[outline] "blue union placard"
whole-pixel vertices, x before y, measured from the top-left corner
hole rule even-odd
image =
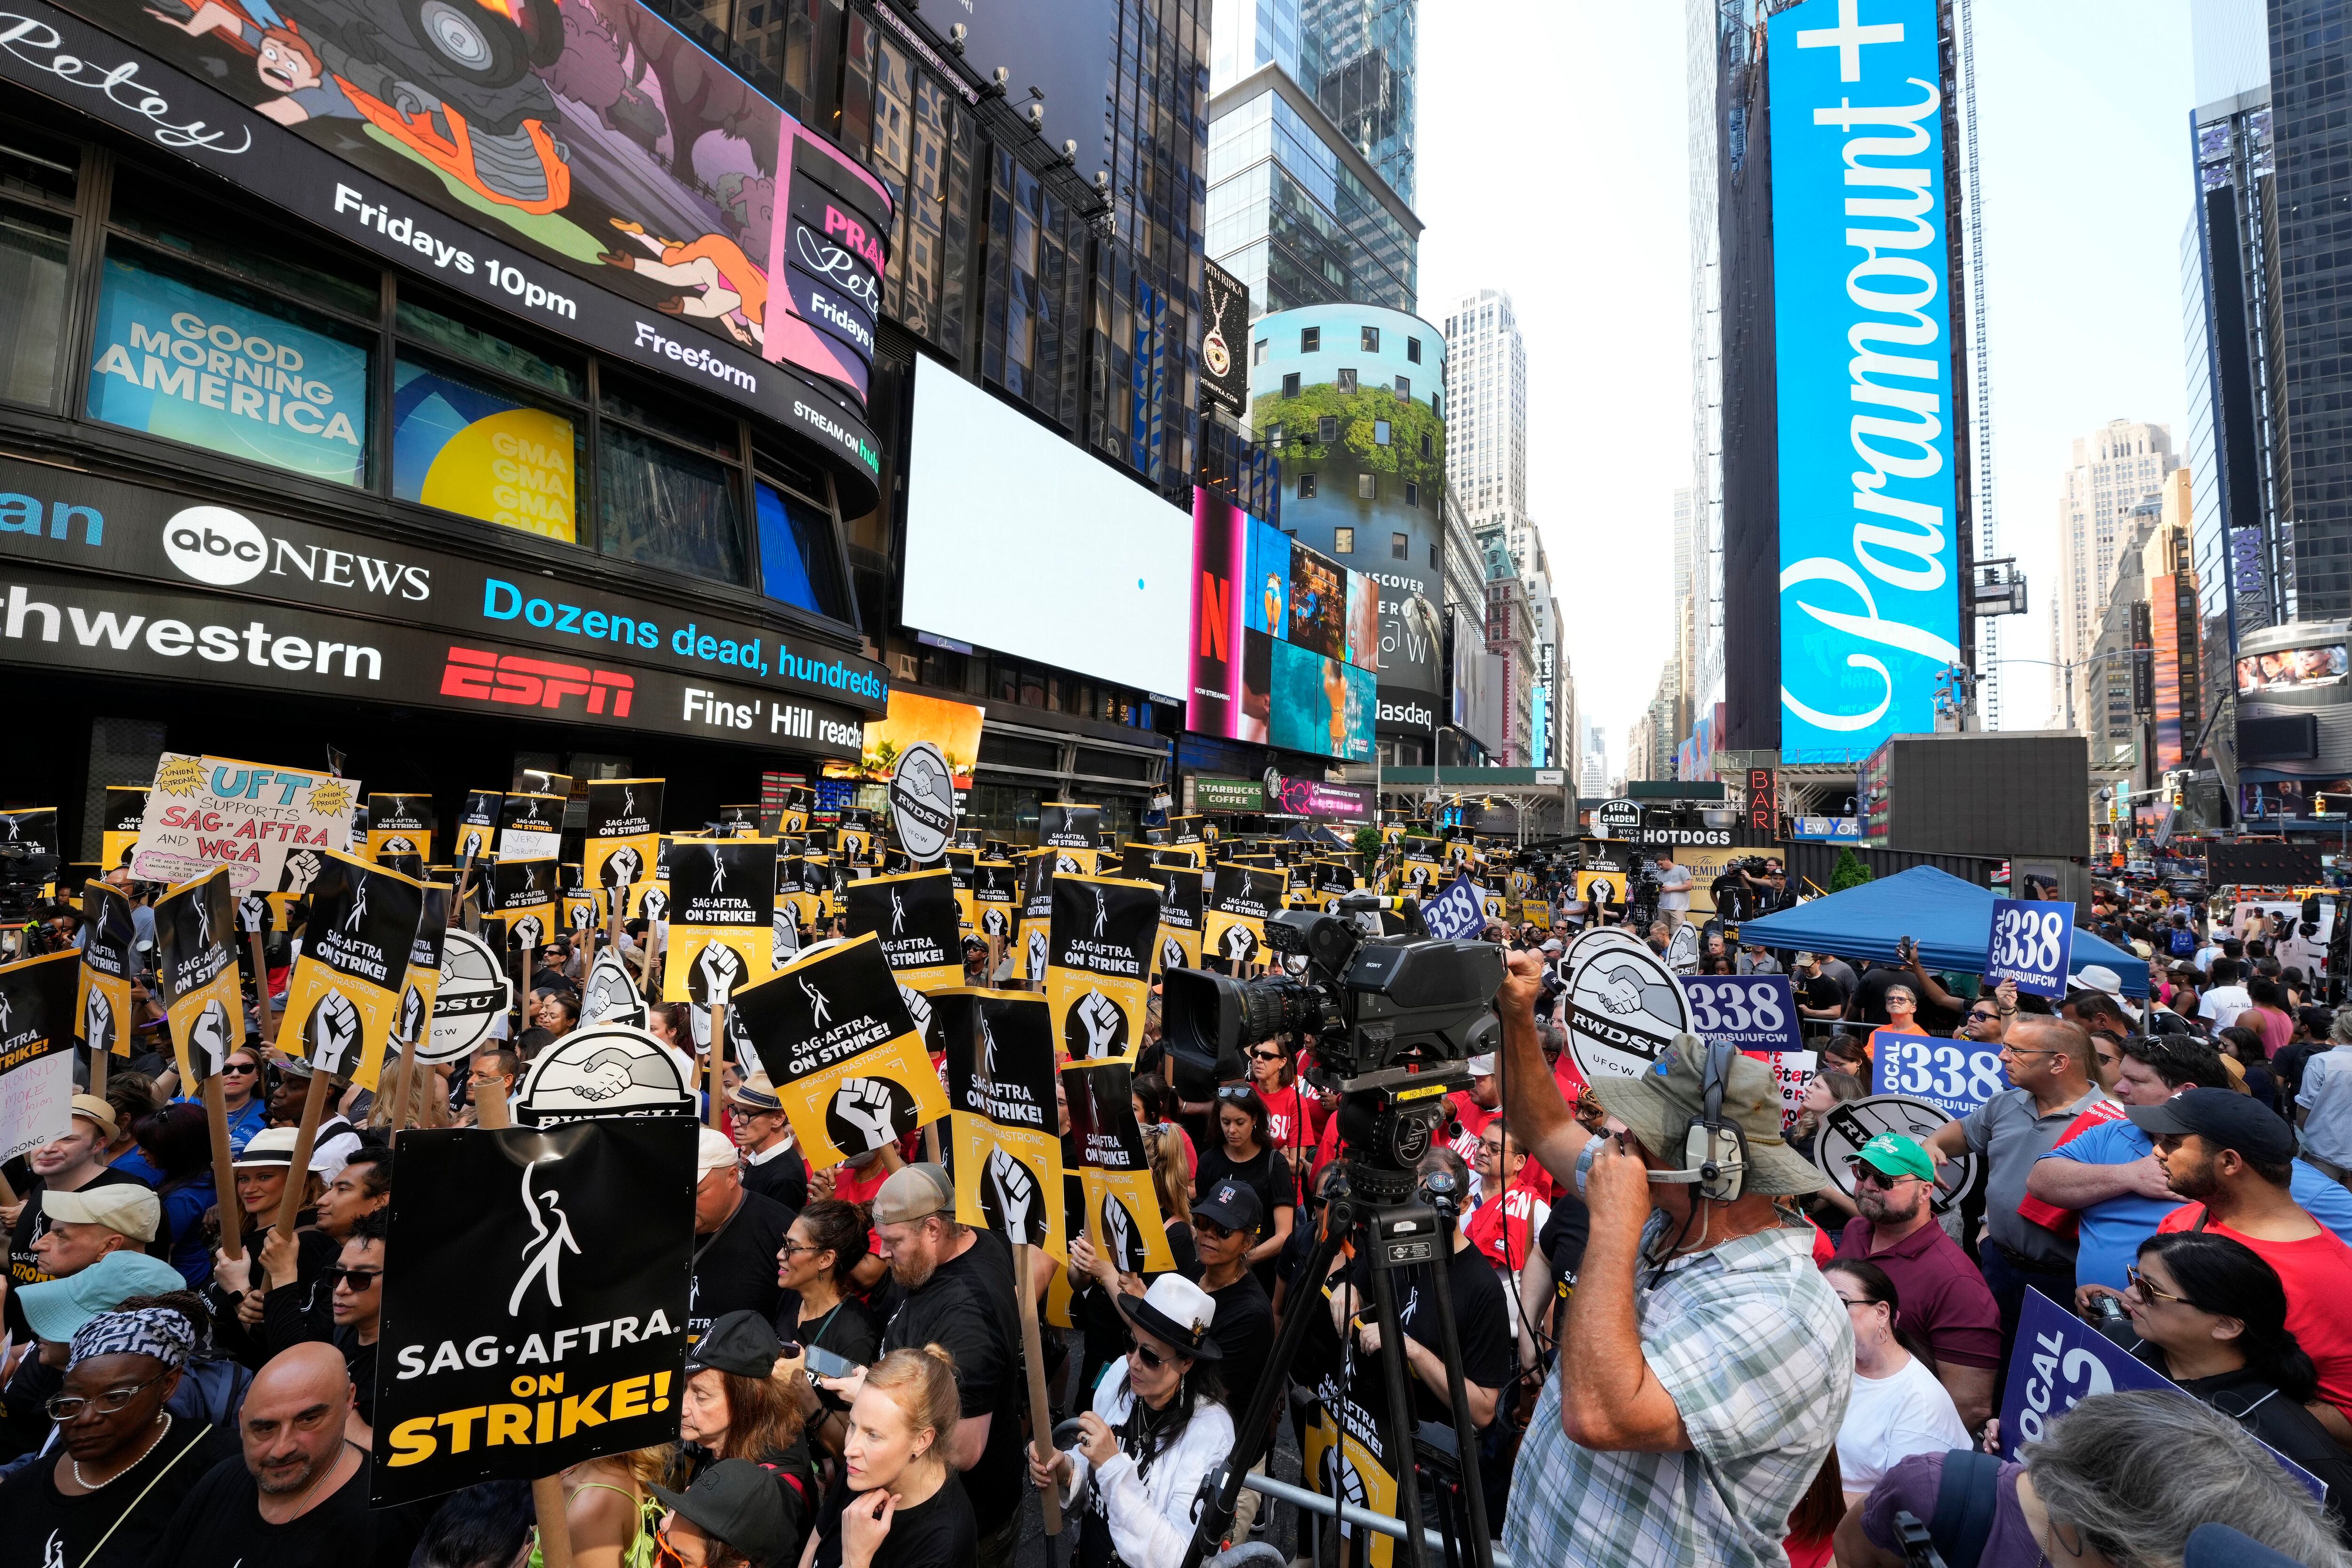
[[[1791,761],[1866,755],[1889,734],[1933,729],[1935,673],[1960,658],[1950,295],[1952,268],[1945,216],[1943,110],[1936,0],[1803,0],[1768,21],[1778,412],[1781,747]]]

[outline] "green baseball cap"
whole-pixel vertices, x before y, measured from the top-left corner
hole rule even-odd
[[[1936,1180],[1936,1162],[1918,1142],[1906,1135],[1882,1131],[1872,1138],[1859,1149],[1846,1157],[1849,1163],[1865,1163],[1885,1175],[1912,1175],[1932,1183]]]

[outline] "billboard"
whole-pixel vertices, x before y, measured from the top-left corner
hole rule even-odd
[[[1202,287],[1205,308],[1200,353],[1202,408],[1239,424],[1249,412],[1250,294],[1244,283],[1213,262],[1204,262]]]
[[[1203,487],[1196,489],[1186,726],[1193,731],[1348,761],[1369,761],[1379,705],[1374,673],[1381,655],[1377,585]]]
[[[1186,595],[1177,589],[1190,574],[1192,532],[1184,514],[1132,477],[919,354],[908,468],[902,620],[909,627],[1160,695],[1185,691]]]
[[[1111,46],[1119,16],[1117,0],[941,0],[920,16],[943,38],[959,24],[966,30],[961,50],[962,62],[986,82],[999,67],[1007,68],[1007,102],[1024,112],[1034,89],[1044,103],[1043,134],[1048,146],[1059,151],[1066,141],[1076,141],[1075,169],[1089,184],[1110,164],[1105,94],[1109,90]]]
[[[1937,0],[1803,0],[1769,18],[1779,483],[1781,743],[1785,756],[1864,756],[1891,733],[1933,730],[1935,673],[1961,657],[1949,283]]]
[[[796,121],[636,0],[515,0],[501,5],[415,5],[412,0],[77,0],[74,11],[27,0],[11,22],[16,46],[0,53],[0,79],[104,121],[318,226],[502,311],[760,411],[871,476],[879,461],[862,416],[892,210],[887,191],[848,155]],[[88,78],[53,69],[51,59],[74,59]]]

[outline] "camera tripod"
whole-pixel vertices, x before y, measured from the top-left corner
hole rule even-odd
[[[1357,1256],[1370,1259],[1370,1293],[1381,1340],[1390,1455],[1403,1457],[1397,1479],[1405,1568],[1427,1568],[1428,1559],[1414,1462],[1414,1420],[1393,1276],[1400,1269],[1430,1265],[1432,1295],[1443,1340],[1449,1348],[1459,1344],[1447,1274],[1454,1237],[1455,1200],[1451,1175],[1441,1173],[1427,1183],[1434,1203],[1418,1201],[1412,1171],[1387,1169],[1357,1157],[1352,1142],[1345,1141],[1327,1193],[1323,1226],[1301,1278],[1319,1288],[1344,1242],[1354,1240]],[[1308,1289],[1281,1325],[1260,1381],[1236,1422],[1235,1447],[1202,1482],[1195,1533],[1182,1561],[1182,1568],[1196,1568],[1215,1551],[1233,1521],[1243,1479],[1265,1453],[1272,1418],[1311,1317],[1322,1308],[1319,1289]],[[1492,1568],[1492,1550],[1478,1469],[1477,1439],[1457,1352],[1444,1356],[1458,1449],[1458,1465],[1475,1568]],[[1428,1084],[1431,1075],[1372,1074],[1373,1079]]]

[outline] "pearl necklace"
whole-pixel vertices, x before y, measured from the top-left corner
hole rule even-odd
[[[147,1458],[168,1434],[173,1421],[171,1412],[162,1412],[162,1426],[154,1436],[138,1457],[102,1481],[91,1482],[84,1475],[78,1460],[70,1461],[74,1479],[87,1492],[94,1492],[134,1468]]]

